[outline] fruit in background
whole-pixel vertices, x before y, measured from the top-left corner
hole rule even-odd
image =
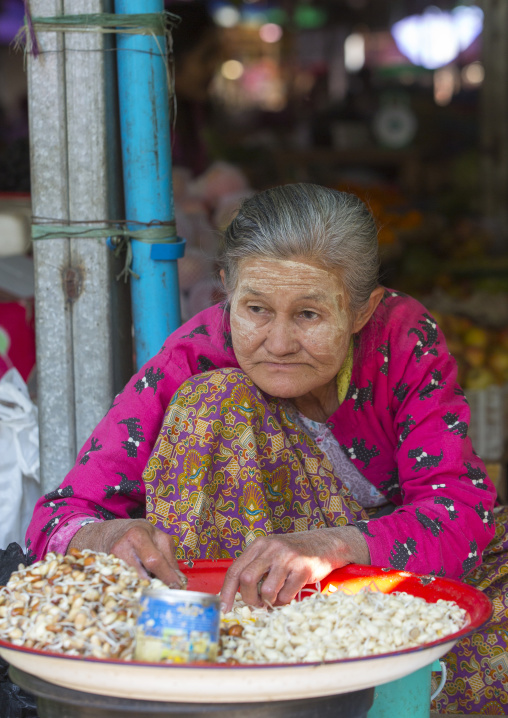
[[[450,323],[450,329],[461,336],[467,332],[473,325],[472,321],[466,317],[453,315],[447,315]]]
[[[473,326],[467,330],[463,336],[463,341],[468,347],[472,347],[485,349],[489,343],[489,333],[484,329],[477,326]]]
[[[499,346],[503,347],[507,352],[508,350],[508,329],[504,329],[500,331],[499,330],[498,337]]]
[[[484,367],[471,368],[466,374],[464,384],[466,389],[471,389],[482,390],[496,383],[496,378],[492,371]]]
[[[440,312],[436,310],[432,310],[431,314],[437,323],[439,327],[443,330],[444,326],[444,322],[445,320],[444,315]]]
[[[380,245],[393,245],[397,243],[399,234],[404,231],[410,231],[420,228],[424,222],[424,215],[418,209],[407,209],[405,198],[397,188],[380,185],[370,185],[366,186],[359,184],[342,182],[335,189],[355,194],[367,205],[375,220],[378,228],[378,239]]]
[[[463,349],[463,356],[466,362],[473,368],[480,368],[485,366],[487,357],[486,351],[482,347],[476,346],[468,346],[466,345]]]
[[[466,317],[430,310],[445,336],[448,349],[451,355],[455,357],[458,367],[458,381],[464,389],[484,389],[488,386],[508,383],[508,329],[496,330],[490,329],[477,325],[470,319]]]
[[[445,332],[448,350],[457,360],[462,357],[463,345],[458,337],[450,336],[446,335],[446,332]]]
[[[493,349],[489,356],[488,361],[489,367],[497,376],[501,377],[504,381],[508,382],[508,350],[500,346]]]
[[[388,245],[393,244],[397,241],[397,236],[393,229],[387,226],[383,226],[378,231],[378,241],[380,245]]]

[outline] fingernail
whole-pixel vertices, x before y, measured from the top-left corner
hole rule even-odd
[[[178,575],[180,580],[181,588],[186,589],[188,582],[188,577],[179,570],[175,571]]]
[[[220,604],[220,609],[222,613],[226,613],[227,605],[226,603],[222,602]]]

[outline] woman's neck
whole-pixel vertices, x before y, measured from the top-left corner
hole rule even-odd
[[[338,409],[339,405],[335,378],[327,385],[316,391],[313,391],[300,397],[296,397],[290,400],[301,414],[315,421],[322,423],[326,422],[331,415]]]

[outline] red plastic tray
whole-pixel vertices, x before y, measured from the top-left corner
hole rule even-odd
[[[468,584],[452,579],[414,574],[408,572],[369,566],[351,564],[334,571],[321,582],[321,592],[332,592],[340,588],[354,594],[364,587],[369,586],[383,593],[404,592],[420,597],[433,604],[440,599],[454,601],[468,613],[468,625],[455,635],[461,636],[478,629],[490,619],[492,612],[492,604],[486,595]],[[227,570],[232,563],[231,559],[214,561],[203,559],[192,561],[180,561],[179,566],[188,579],[188,590],[216,593],[220,591]],[[304,596],[306,589],[316,590],[316,585],[312,584],[301,589]]]

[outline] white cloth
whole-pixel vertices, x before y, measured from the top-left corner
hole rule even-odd
[[[306,434],[315,441],[321,450],[327,457],[332,465],[334,473],[351,492],[360,505],[365,508],[381,506],[387,503],[386,497],[369,482],[344,453],[339,443],[326,423],[316,422],[305,416],[290,404],[289,411],[293,419]]]
[[[5,548],[10,542],[15,542],[24,548],[26,530],[31,519],[35,504],[41,494],[40,485],[40,477],[38,415],[37,408],[30,398],[26,385],[16,368],[8,370],[0,380],[0,548]]]

